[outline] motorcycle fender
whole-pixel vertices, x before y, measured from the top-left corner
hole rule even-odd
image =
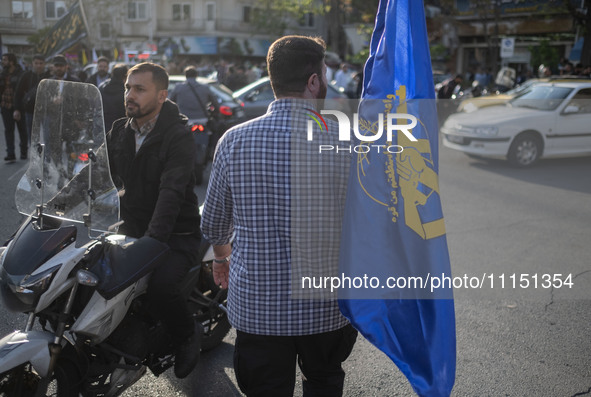
[[[3,373],[25,363],[30,362],[33,366],[36,372],[42,377],[48,376],[50,357],[49,344],[53,342],[55,337],[52,333],[39,331],[31,331],[27,332],[19,331],[15,331],[0,340],[0,373]]]

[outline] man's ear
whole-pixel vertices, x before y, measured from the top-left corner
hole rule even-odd
[[[309,78],[307,82],[307,90],[313,94],[316,94],[318,91],[320,87],[320,78],[317,73],[313,73]]]
[[[166,101],[168,94],[168,90],[159,90],[158,93],[158,102],[162,104]]]

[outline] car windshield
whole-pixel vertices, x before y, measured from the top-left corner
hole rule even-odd
[[[233,96],[234,98],[238,98],[245,94],[246,93],[258,88],[264,84],[268,84],[270,85],[268,78],[262,78],[241,88],[235,91],[234,90]]]
[[[506,92],[505,91],[505,95],[515,96],[520,94],[531,88],[534,84],[539,84],[540,82],[539,80],[535,80],[531,79],[533,80],[528,80],[525,82]]]
[[[537,109],[540,110],[555,110],[563,100],[572,92],[573,88],[567,87],[560,87],[544,85],[535,85],[527,92],[520,96],[515,98],[509,102],[509,106],[513,107]]]

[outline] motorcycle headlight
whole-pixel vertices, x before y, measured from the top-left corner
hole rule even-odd
[[[14,312],[29,312],[33,311],[40,295],[47,290],[53,278],[61,266],[57,265],[38,274],[25,276],[9,274],[2,268],[0,279],[0,294],[7,309]]]
[[[488,126],[484,127],[479,127],[475,129],[475,133],[479,135],[488,136],[496,136],[498,133],[498,128],[493,126]]]
[[[40,273],[33,275],[29,275],[25,276],[22,280],[15,288],[15,293],[26,294],[32,294],[37,296],[44,292],[49,286],[55,274],[62,265],[57,265]]]

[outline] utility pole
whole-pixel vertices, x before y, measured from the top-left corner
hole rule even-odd
[[[499,54],[500,49],[499,44],[500,39],[499,34],[500,5],[500,0],[492,0],[493,4],[494,20],[494,30],[492,54],[492,59],[491,59],[493,67],[493,76],[497,76],[496,75],[500,69],[498,64]]]

